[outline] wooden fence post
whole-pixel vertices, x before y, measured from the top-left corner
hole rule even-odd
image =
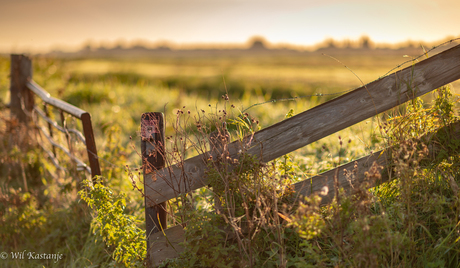
[[[28,89],[26,85],[28,81],[32,79],[32,67],[31,60],[24,55],[19,55],[11,54],[10,83],[10,109],[12,117],[16,117],[19,121],[23,123],[27,123],[31,120],[27,113],[32,112],[34,105],[34,100],[32,92]]]
[[[97,175],[101,175],[101,171],[99,162],[97,154],[97,150],[95,140],[93,129],[92,127],[91,116],[91,115],[87,112],[83,114],[82,113],[81,118],[83,129],[84,134],[86,142],[87,153],[90,164],[92,178]]]
[[[144,187],[147,187],[145,181],[146,175],[162,168],[165,166],[165,146],[164,117],[162,113],[154,112],[142,114],[141,121],[141,147],[143,168],[144,180]],[[147,205],[147,196],[145,196],[145,210],[147,251],[147,261],[150,262],[149,253],[149,236],[160,231],[167,228],[166,223],[166,202],[159,203],[152,207]]]

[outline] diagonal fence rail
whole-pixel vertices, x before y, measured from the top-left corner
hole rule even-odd
[[[252,139],[249,138],[229,144],[229,156],[236,159],[239,151],[244,150],[249,154],[254,155],[264,162],[270,161],[325,137],[406,102],[460,78],[460,45],[459,45],[444,52],[359,88],[355,90],[255,133]],[[191,191],[207,185],[205,174],[206,160],[210,152],[188,159],[183,162],[147,175],[145,179],[146,183],[146,194],[149,198],[147,206],[152,206],[175,197],[179,194]]]
[[[337,98],[325,103],[257,132],[253,136],[228,144],[228,156],[233,159],[238,158],[239,152],[244,151],[264,162],[270,161],[334,133],[406,102],[456,80],[460,79],[460,44],[448,50],[354,90]],[[144,178],[146,199],[146,207],[154,207],[181,194],[203,187],[208,184],[205,173],[209,156],[217,157],[216,152],[210,151],[194,157],[172,166],[164,168],[145,174]],[[151,265],[156,266],[167,258],[177,257],[181,250],[179,243],[184,241],[184,232],[182,226],[178,225],[157,233],[148,236],[149,249],[148,256]],[[353,163],[346,164],[335,169],[298,183],[294,185],[296,191],[300,194],[307,195],[319,190],[328,185],[323,178],[344,169],[357,165],[363,168],[370,165],[375,161],[383,165],[387,165],[385,150],[374,154],[366,156]],[[346,188],[346,182],[344,177],[339,177],[339,185]],[[358,174],[356,181],[358,183],[363,180],[363,174]],[[457,136],[460,131],[458,124],[453,127]],[[331,201],[331,196],[326,196],[323,202]],[[389,180],[392,174],[388,174],[382,178]]]

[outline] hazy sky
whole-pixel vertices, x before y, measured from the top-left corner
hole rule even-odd
[[[400,42],[409,39],[416,40],[435,41],[448,36],[460,37],[460,0],[281,0],[277,1],[271,0],[0,0],[0,52],[31,52],[60,47],[78,46],[89,40],[96,44],[103,42],[144,40],[152,42],[167,41],[179,44],[204,43],[243,43],[253,36],[262,36],[272,43],[290,43],[298,45],[311,45],[327,38],[341,39],[345,38],[356,39],[365,34],[377,42]]]

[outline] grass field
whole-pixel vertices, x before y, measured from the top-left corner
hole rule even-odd
[[[222,109],[227,109],[231,118],[236,118],[245,111],[260,122],[261,129],[284,119],[288,113],[299,113],[340,95],[340,93],[377,79],[409,59],[393,52],[386,54],[332,54],[340,62],[319,53],[308,53],[297,55],[266,55],[231,57],[165,57],[130,60],[126,59],[52,59],[40,57],[33,58],[34,70],[34,80],[54,96],[91,112],[104,177],[114,193],[126,193],[126,204],[123,210],[134,221],[139,221],[136,226],[143,228],[143,198],[131,185],[132,175],[125,170],[127,164],[135,174],[134,167],[141,166],[139,128],[141,114],[145,112],[164,112],[167,120],[166,136],[174,135],[174,126],[178,109],[190,112],[190,119],[197,118],[203,109],[210,118]],[[104,267],[112,262],[110,255],[116,252],[116,243],[103,250],[103,243],[91,232],[96,229],[104,238],[103,229],[92,220],[89,208],[78,207],[77,185],[65,187],[55,185],[47,170],[49,163],[39,157],[39,151],[32,143],[24,147],[2,149],[1,179],[2,223],[7,226],[1,234],[5,251],[42,250],[49,253],[60,251],[66,255],[65,266],[78,267],[94,265]],[[289,156],[290,167],[296,174],[294,181],[306,178],[342,163],[352,161],[384,145],[388,137],[383,138],[376,118],[371,118],[296,151]],[[297,245],[297,253],[305,254],[304,259],[291,260],[293,266],[299,266],[302,260],[306,263],[347,265],[340,261],[349,253],[343,246],[333,247],[334,241],[318,240],[324,248],[333,249],[324,256],[305,241]],[[9,58],[0,58],[0,101],[2,120],[8,122],[8,111],[4,105],[9,102]],[[31,176],[36,189],[25,194],[22,176],[6,166],[13,161],[17,168],[26,172],[23,178]],[[60,267],[62,263],[45,262],[27,262],[27,267]],[[13,132],[6,124],[1,129],[3,143],[7,144]],[[437,95],[431,93],[423,97],[425,109]],[[282,266],[283,258],[273,261],[266,257],[266,262]],[[388,219],[376,219],[366,214],[367,219],[382,224]],[[9,267],[22,267],[23,263],[10,260]],[[357,259],[355,264],[376,263],[371,260]],[[186,158],[195,155],[197,151],[189,150],[182,156]],[[452,85],[454,96],[460,84],[459,80]],[[453,250],[458,251],[458,244],[449,240]],[[364,257],[375,256],[361,248]],[[449,221],[449,231],[459,230]],[[409,254],[409,260],[395,263],[407,263],[415,258]],[[226,93],[229,97],[228,103],[221,99]],[[231,132],[232,141],[237,138],[237,133]],[[20,152],[24,148],[30,148],[30,153]],[[75,219],[66,223],[62,218]],[[283,256],[273,250],[273,256]],[[295,100],[282,100],[294,97],[300,97]],[[265,103],[275,98],[279,101]],[[338,137],[346,142],[344,147]],[[319,212],[307,209],[307,213]],[[390,240],[398,240],[395,234]],[[63,200],[62,193],[69,195]],[[308,254],[314,257],[319,259],[309,259]],[[392,197],[386,196],[385,203]],[[366,220],[357,222],[364,225]],[[293,235],[286,231],[285,236]],[[330,262],[324,261],[327,255]],[[403,226],[408,222],[401,220]]]

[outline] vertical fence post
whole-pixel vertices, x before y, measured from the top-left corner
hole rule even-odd
[[[92,178],[97,175],[101,175],[101,171],[99,162],[98,158],[96,145],[93,131],[91,119],[91,115],[89,113],[85,113],[81,115],[81,118],[86,144],[88,158],[90,163],[91,173]]]
[[[23,123],[27,123],[31,120],[27,113],[32,112],[34,105],[33,93],[27,88],[26,83],[32,79],[32,67],[31,60],[24,55],[19,55],[11,54],[10,83],[10,106],[11,116],[16,117],[19,121]]]
[[[165,144],[164,117],[162,113],[156,112],[151,112],[142,114],[141,121],[141,146],[144,182],[144,187],[147,187],[145,183],[145,177],[146,175],[164,167],[165,165]],[[147,207],[147,202],[148,196],[145,196],[145,214],[146,226],[147,248],[147,256],[149,256],[149,241],[148,237],[152,234],[161,231],[161,228],[166,229],[166,202],[159,203],[152,207]],[[147,258],[149,263],[150,258]]]

